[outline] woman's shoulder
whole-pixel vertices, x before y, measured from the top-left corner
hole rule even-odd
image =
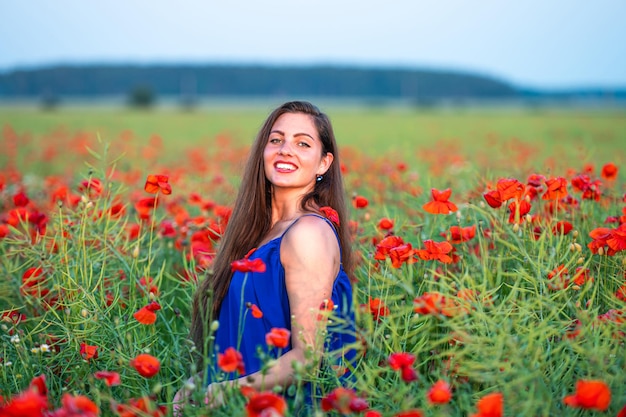
[[[331,223],[324,216],[314,213],[308,213],[299,217],[288,229],[284,234],[283,239],[286,243],[312,250],[319,246],[319,249],[334,250],[338,248],[337,236]]]

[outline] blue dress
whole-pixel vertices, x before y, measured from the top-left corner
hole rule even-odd
[[[280,247],[284,235],[298,220],[297,218],[280,236],[262,245],[248,259],[261,258],[266,265],[266,271],[262,273],[250,273],[234,272],[229,289],[221,305],[219,319],[219,327],[215,334],[214,351],[222,353],[231,346],[241,353],[245,367],[245,375],[234,373],[227,375],[221,374],[215,362],[209,366],[208,383],[220,379],[233,379],[259,371],[263,367],[262,355],[270,358],[274,358],[291,350],[291,343],[279,352],[276,348],[267,347],[265,338],[272,328],[284,328],[292,331],[290,306],[285,281],[285,271],[280,261]],[[332,362],[326,364],[335,369],[345,369],[346,373],[338,377],[341,382],[348,378],[356,353],[354,346],[356,338],[351,281],[341,265],[339,271],[334,281],[331,298],[334,304],[334,311],[327,326],[327,335],[325,341],[326,352],[331,352]],[[249,304],[255,304],[263,313],[262,318],[253,318]],[[316,214],[305,214],[320,217],[328,223],[338,237],[334,227],[329,220]]]

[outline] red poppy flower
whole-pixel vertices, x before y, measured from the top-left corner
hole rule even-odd
[[[432,188],[431,193],[433,200],[423,205],[423,209],[428,212],[434,214],[448,214],[454,212],[458,210],[457,206],[453,203],[448,200],[451,195],[451,189],[449,188],[442,191]]]
[[[418,377],[417,373],[412,366],[415,360],[415,356],[409,353],[401,352],[397,353],[393,353],[389,355],[388,360],[391,369],[401,371],[401,377],[403,381],[409,383],[418,380]]]
[[[504,179],[499,179],[496,186],[498,191],[500,192],[500,197],[502,201],[506,201],[513,198],[519,201],[522,197],[526,187],[518,180],[514,178],[502,178]]]
[[[18,416],[43,417],[48,408],[48,400],[46,395],[43,395],[35,389],[29,388],[10,399],[6,404],[0,403],[0,415],[9,417]]]
[[[236,271],[245,273],[252,272],[257,272],[261,273],[266,271],[266,266],[262,259],[258,258],[251,260],[249,258],[256,249],[256,248],[249,251],[242,259],[233,261],[231,264],[231,271],[236,273]]]
[[[154,279],[151,277],[144,277],[146,276],[140,278],[137,288],[142,295],[154,294],[154,296],[158,296],[160,292],[159,291],[158,286],[154,283]]]
[[[317,317],[318,322],[319,321],[325,319],[323,318],[328,318],[329,314],[333,311],[335,305],[332,299],[326,299],[324,300],[323,300],[319,307],[319,313]]]
[[[167,413],[167,407],[163,405],[156,406],[148,397],[142,397],[137,399],[131,398],[128,402],[128,404],[119,404],[115,407],[115,411],[119,417],[142,417],[146,416],[155,417],[165,417]]]
[[[149,354],[140,354],[134,358],[129,361],[130,365],[142,376],[146,378],[152,378],[159,372],[160,368],[160,363],[158,359]]]
[[[152,194],[157,194],[159,191],[163,194],[167,195],[171,194],[172,190],[171,186],[168,182],[169,178],[167,175],[148,175],[144,188],[145,191]]]
[[[478,413],[472,415],[472,417],[503,417],[503,397],[502,393],[497,392],[490,394],[486,395],[479,400],[477,404]]]
[[[27,318],[25,314],[19,312],[18,310],[13,309],[3,313],[0,316],[0,321],[9,322],[14,325],[18,325],[21,322]]]
[[[556,178],[552,178],[546,181],[547,191],[543,194],[542,199],[545,200],[560,200],[564,198],[568,195],[567,188],[567,180],[561,176]]]
[[[416,250],[416,254],[423,260],[437,260],[443,263],[451,263],[453,258],[448,255],[453,249],[452,245],[446,241],[439,242],[435,242],[431,240],[424,240],[425,249]]]
[[[263,392],[259,393],[255,393],[249,398],[249,402],[246,406],[247,417],[282,417],[287,409],[287,405],[285,399],[280,395],[270,392]]]
[[[98,357],[98,346],[90,345],[86,344],[84,342],[80,344],[80,354],[84,359],[89,360],[93,358],[93,359],[97,359]]]
[[[320,212],[327,218],[338,226],[340,226],[340,220],[337,211],[330,207],[326,206],[320,208]]]
[[[568,221],[558,221],[553,227],[551,232],[555,235],[566,235],[570,233],[573,228],[573,225]]]
[[[373,410],[368,410],[366,411],[365,412],[364,417],[382,417],[382,415],[380,412]]]
[[[75,396],[65,393],[62,397],[61,401],[62,407],[50,414],[49,417],[96,417],[100,415],[100,411],[97,405],[92,400],[85,396],[79,395]]]
[[[405,244],[394,247],[389,250],[389,256],[392,262],[392,268],[400,268],[404,262],[413,263],[413,256],[415,253],[415,251],[410,243]]]
[[[606,240],[606,243],[612,251],[618,252],[626,250],[626,223],[619,225],[616,229],[611,230],[609,236]]]
[[[509,220],[508,218],[509,223],[520,223],[524,221],[524,216],[529,213],[532,207],[530,203],[524,199],[520,200],[516,200],[510,203],[508,207],[509,211]]]
[[[20,189],[20,191],[13,195],[13,200],[15,207],[24,207],[28,205],[30,201],[28,197],[24,191]]]
[[[328,411],[335,410],[341,414],[344,415],[361,412],[369,408],[367,401],[357,396],[353,390],[342,387],[338,387],[321,399],[321,405],[322,411]]]
[[[476,224],[471,226],[464,227],[458,226],[451,226],[448,233],[444,232],[440,234],[443,237],[449,237],[450,243],[455,244],[459,244],[463,242],[469,241],[475,237],[476,229]]]
[[[151,303],[143,307],[133,314],[133,316],[139,323],[147,325],[154,324],[157,318],[155,311],[161,310],[161,306],[156,301],[152,301]]]
[[[414,355],[410,353],[402,352],[394,352],[389,355],[388,361],[390,368],[394,370],[398,370],[404,367],[413,365],[416,359]]]
[[[610,404],[611,398],[611,390],[605,382],[598,380],[579,380],[576,385],[576,390],[575,394],[564,397],[563,401],[567,406],[588,409],[592,409],[601,411],[605,411]]]
[[[98,371],[93,374],[96,379],[104,380],[105,384],[110,387],[112,386],[116,386],[121,384],[121,379],[119,373],[112,371]]]
[[[352,202],[354,207],[357,209],[359,209],[367,207],[369,203],[367,199],[368,198],[366,198],[362,196],[358,196],[354,197]]]
[[[0,224],[0,239],[2,239],[6,237],[10,234],[10,230],[8,226],[5,224]]]
[[[255,318],[261,318],[263,317],[263,313],[256,304],[250,304],[249,308],[250,308],[252,316]]]
[[[390,311],[389,309],[381,299],[377,298],[370,298],[368,305],[369,311],[375,321],[380,321],[380,317],[385,317],[389,315]]]
[[[245,374],[245,365],[243,359],[242,354],[232,347],[228,347],[223,353],[218,353],[218,366],[223,372],[229,373],[237,371],[241,375]]]
[[[452,394],[450,386],[448,382],[440,380],[431,386],[426,395],[428,401],[432,404],[443,404],[447,403],[451,400]]]
[[[616,179],[618,174],[618,168],[615,164],[611,163],[607,163],[602,167],[601,176],[605,179],[611,181]]]
[[[413,300],[414,312],[418,314],[431,315],[444,315],[449,317],[453,316],[454,306],[452,301],[441,294],[436,292],[426,292]]]
[[[493,190],[483,194],[483,197],[489,206],[493,208],[499,208],[503,203],[502,196],[501,198],[501,193],[497,190]]]
[[[394,226],[394,221],[388,218],[382,218],[378,223],[378,228],[382,230],[391,230]]]
[[[22,285],[20,289],[22,293],[38,297],[42,297],[46,296],[50,291],[46,288],[41,285],[46,281],[47,277],[43,273],[43,269],[40,267],[30,267],[23,273],[22,278]]]
[[[159,200],[154,197],[146,197],[148,198],[143,198],[137,201],[134,206],[140,218],[144,219],[148,219],[151,215],[153,210],[157,208],[159,203],[158,202]]]
[[[273,346],[280,349],[285,348],[289,346],[290,340],[290,336],[291,334],[289,330],[282,328],[271,328],[270,332],[266,334],[266,344],[269,346]]]
[[[407,410],[399,412],[395,414],[394,413],[394,417],[424,417],[424,416],[423,412],[418,409],[410,409],[412,410]]]
[[[403,245],[404,243],[402,238],[398,236],[392,235],[385,238],[379,242],[376,246],[376,251],[374,255],[374,259],[379,260],[385,260],[388,255],[393,248]]]
[[[99,179],[95,178],[90,178],[92,179],[84,180],[79,184],[78,188],[80,192],[88,192],[90,197],[96,197],[100,195],[102,191],[103,187],[102,183]]]

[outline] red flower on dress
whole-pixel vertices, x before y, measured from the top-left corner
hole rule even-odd
[[[140,323],[146,325],[154,324],[156,320],[157,316],[155,312],[161,309],[160,304],[153,300],[151,303],[143,307],[133,314],[133,317]]]
[[[246,406],[247,417],[283,417],[287,407],[285,399],[280,395],[270,392],[261,392],[259,393],[253,393],[250,397],[247,405]]]
[[[153,356],[149,354],[140,354],[134,358],[129,361],[130,365],[142,376],[146,378],[152,378],[159,372],[160,368],[160,363],[158,359]]]
[[[429,213],[434,214],[448,214],[454,212],[458,210],[457,206],[453,203],[448,200],[451,195],[451,189],[449,188],[442,191],[432,188],[431,193],[433,200],[428,202],[423,205],[423,209]]]
[[[249,258],[257,248],[254,248],[247,253],[242,259],[233,261],[231,264],[231,272],[241,272],[245,273],[252,272],[257,272],[261,273],[266,271],[266,266],[262,259],[258,258],[251,260]]]
[[[273,346],[277,348],[285,348],[289,345],[291,332],[289,330],[282,328],[271,328],[270,332],[266,334],[266,344],[269,346]]]
[[[601,411],[605,411],[610,404],[611,398],[611,391],[607,384],[600,380],[579,380],[576,385],[576,392],[572,395],[564,397],[563,401],[567,406],[588,409],[592,409]]]
[[[478,413],[472,415],[471,417],[503,417],[503,395],[499,392],[490,394],[486,395],[479,400],[477,404]]]
[[[245,366],[242,354],[232,347],[228,347],[223,353],[218,353],[218,361],[217,359],[218,366],[223,372],[229,373],[237,371],[241,375],[245,374]]]
[[[320,208],[320,212],[333,223],[337,225],[338,226],[340,226],[340,220],[337,211],[332,208],[328,206],[325,206]]]
[[[251,311],[252,316],[255,318],[261,318],[263,317],[263,313],[256,304],[250,304],[249,307]]]
[[[104,380],[105,384],[110,387],[112,386],[116,386],[121,384],[121,379],[119,373],[112,371],[98,371],[93,374],[96,379]]]
[[[451,400],[452,396],[451,388],[448,382],[440,380],[433,384],[426,394],[428,402],[432,404],[446,404]]]
[[[171,194],[172,190],[171,186],[168,182],[169,178],[167,175],[148,175],[144,188],[145,191],[152,194],[157,194],[159,191],[163,194],[167,195]]]

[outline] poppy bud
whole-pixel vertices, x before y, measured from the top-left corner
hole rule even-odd
[[[577,238],[579,234],[579,233],[577,230],[573,230],[572,232],[572,236],[575,238]]]
[[[582,252],[582,248],[580,244],[576,243],[573,244],[577,252]]]
[[[516,233],[519,231],[519,223],[515,223],[513,227],[513,232]]]
[[[603,247],[599,247],[597,252],[600,256],[604,255],[604,249]]]
[[[132,256],[134,258],[138,258],[139,254],[139,247],[138,245],[133,249]]]

